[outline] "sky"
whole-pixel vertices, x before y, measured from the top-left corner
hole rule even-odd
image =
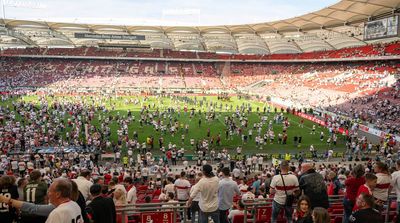
[[[196,1],[192,0],[25,0],[0,0],[4,10],[1,11],[1,16],[10,19],[41,20],[55,22],[66,22],[99,24],[132,25],[195,26],[206,25],[229,25],[267,22],[294,17],[321,9],[339,2],[339,0],[200,0]]]

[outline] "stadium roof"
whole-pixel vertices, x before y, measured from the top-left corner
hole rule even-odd
[[[327,27],[338,26],[351,23],[364,21],[377,15],[394,12],[400,5],[400,0],[343,0],[333,5],[301,16],[288,19],[262,23],[238,25],[220,26],[202,26],[184,27],[178,26],[174,27],[166,26],[149,26],[145,27],[135,26],[101,25],[66,23],[59,23],[40,21],[12,20],[1,20],[0,23],[10,27],[29,26],[46,27],[56,29],[68,27],[71,28],[80,28],[93,30],[112,29],[124,31],[132,31],[145,29],[148,30],[164,32],[172,32],[181,31],[197,33],[220,32],[232,33],[243,32],[248,32],[252,33],[257,32],[276,31],[281,32],[318,29],[322,27]]]
[[[99,45],[100,40],[77,39],[73,37],[75,32],[134,34],[146,35],[146,40],[131,43],[149,45],[153,48],[159,48],[183,50],[192,50],[258,54],[281,53],[295,53],[335,49],[352,46],[358,46],[367,44],[363,39],[363,32],[362,23],[377,17],[393,15],[397,13],[400,5],[400,0],[344,0],[323,9],[300,16],[276,21],[262,23],[233,25],[209,26],[138,26],[64,23],[45,21],[12,20],[8,19],[0,20],[0,33],[3,26],[8,32],[7,36],[0,36],[5,41],[9,41],[4,46],[13,46],[15,42],[27,45],[42,46],[62,46]],[[19,40],[13,42],[9,37]],[[339,31],[333,29],[337,28],[344,29]],[[0,47],[3,45],[0,37]]]

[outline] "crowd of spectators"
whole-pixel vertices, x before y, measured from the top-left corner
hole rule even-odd
[[[232,60],[291,60],[318,59],[341,58],[359,58],[383,56],[391,56],[400,54],[400,41],[394,41],[396,42],[372,44],[362,46],[345,48],[334,50],[310,52],[291,54],[275,54],[259,55],[237,54],[219,54],[211,52],[201,52],[181,51],[165,49],[126,49],[90,47],[64,48],[35,48],[15,49],[11,48],[0,52],[5,55],[42,55],[65,56],[84,56],[91,57],[95,56],[108,57],[128,57],[151,58],[172,58],[195,59],[209,59]]]
[[[131,139],[128,135],[128,123],[139,122],[143,125],[150,125],[166,134],[189,131],[185,125],[167,124],[169,118],[175,108],[162,107],[156,112],[147,112],[145,107],[140,117],[134,117],[130,112],[125,116],[116,114],[111,116],[95,115],[100,112],[107,113],[104,103],[110,100],[110,96],[94,96],[84,102],[80,97],[52,99],[52,104],[47,97],[41,97],[38,107],[29,102],[13,101],[9,107],[2,107],[1,132],[1,148],[0,185],[2,193],[11,195],[0,196],[0,201],[8,206],[3,213],[10,222],[16,219],[17,212],[10,207],[21,209],[23,222],[69,222],[74,219],[78,222],[89,222],[84,218],[99,219],[116,219],[110,221],[121,222],[121,216],[116,215],[114,206],[119,207],[129,204],[163,202],[163,207],[172,207],[178,202],[185,202],[194,209],[181,214],[187,219],[206,223],[206,217],[210,217],[216,222],[225,222],[230,215],[232,220],[236,217],[226,213],[227,210],[241,210],[248,200],[265,199],[272,199],[271,214],[271,222],[279,221],[279,211],[284,209],[288,223],[293,219],[311,219],[315,222],[329,222],[329,195],[337,195],[345,193],[348,199],[343,209],[353,207],[353,215],[345,215],[353,222],[363,222],[364,212],[375,217],[377,223],[383,217],[372,209],[376,203],[378,209],[388,200],[390,182],[397,191],[396,182],[391,182],[389,173],[393,171],[398,157],[393,143],[389,142],[376,145],[374,150],[372,143],[357,135],[357,124],[348,120],[334,119],[328,120],[329,136],[320,135],[321,141],[335,144],[339,128],[350,130],[346,137],[347,154],[345,159],[366,162],[364,167],[341,163],[314,165],[301,156],[296,161],[289,157],[279,165],[267,163],[259,156],[250,156],[242,160],[233,160],[226,149],[217,153],[210,148],[208,144],[218,143],[218,135],[212,138],[209,132],[208,139],[195,143],[200,157],[197,165],[191,165],[183,159],[184,150],[176,148],[172,143],[158,139],[159,148],[164,154],[163,159],[155,160],[151,153],[156,140],[150,136],[144,141],[139,140],[136,132]],[[256,140],[260,146],[271,141],[275,143],[274,129],[270,128],[268,132],[261,131],[257,134],[241,131],[233,119],[241,119],[240,125],[245,126],[246,122],[241,115],[253,109],[245,105],[236,108],[236,117],[224,120],[228,128],[226,140],[233,134],[240,134],[243,140]],[[98,152],[114,150],[115,158],[114,162],[99,163],[99,154],[67,150],[71,147],[89,147]],[[365,186],[371,194],[358,193],[364,181],[356,188],[355,184],[346,183],[353,176],[374,181],[374,177],[363,173],[359,174],[358,169],[374,174],[376,178],[376,186],[372,183]],[[172,97],[176,102],[183,101],[187,103],[201,104],[208,108],[218,109],[218,104],[186,97]],[[287,204],[289,195],[297,196],[301,194],[305,196],[300,199],[298,210],[293,214],[292,206]],[[117,130],[118,140],[114,142],[110,140],[112,120],[116,120],[119,126]],[[50,154],[39,154],[33,148],[53,146],[55,151]],[[314,149],[310,147],[314,160],[329,159],[333,152],[329,151],[317,157]],[[282,113],[275,111],[274,121],[289,126]],[[275,130],[277,136],[275,140],[282,143],[287,140],[282,133]],[[92,119],[97,119],[102,124],[98,128],[90,124]],[[213,116],[213,111],[209,109],[206,113],[204,122]],[[372,155],[375,150],[378,160],[373,168]],[[142,103],[139,99],[132,98],[124,103]],[[98,202],[107,207],[108,212],[100,211]],[[301,200],[308,202],[308,208],[301,208]],[[271,125],[271,122],[259,122],[258,126]],[[155,121],[153,117],[160,117],[165,123]],[[121,154],[122,148],[127,148],[127,156]],[[10,96],[3,95],[1,100],[8,100]],[[47,205],[46,192],[52,205]],[[198,202],[199,217],[195,216]],[[195,112],[186,112],[187,117]],[[225,110],[233,110],[226,105]],[[217,163],[213,167],[208,162]],[[240,146],[236,153],[241,154]],[[177,162],[183,166],[178,169]],[[268,110],[272,108],[264,108],[264,113]],[[159,100],[158,105],[165,104]],[[221,103],[220,112],[224,109]],[[204,158],[209,155],[210,161]],[[20,198],[25,202],[17,202]],[[102,214],[108,215],[103,217],[98,217]],[[45,206],[36,206],[30,203]]]
[[[124,88],[191,89],[210,90],[217,89],[224,90],[233,89],[247,91],[272,98],[278,98],[296,107],[314,107],[328,110],[373,124],[378,128],[395,134],[399,134],[399,80],[395,75],[399,70],[399,64],[393,61],[379,62],[346,62],[324,63],[297,63],[288,65],[284,63],[263,64],[249,63],[231,63],[229,71],[221,74],[221,70],[216,63],[164,62],[136,61],[119,61],[115,63],[104,60],[31,59],[3,58],[0,62],[0,71],[4,74],[0,78],[0,86],[4,88],[23,87],[37,87],[67,90],[85,88]]]
[[[180,217],[196,222],[208,222],[209,217],[215,222],[239,222],[234,220],[244,215],[244,209],[255,201],[260,202],[271,200],[269,218],[264,221],[307,223],[317,222],[326,223],[342,218],[346,222],[362,223],[371,218],[375,222],[383,222],[384,217],[379,211],[391,209],[392,203],[388,204],[390,187],[399,197],[400,191],[399,178],[400,161],[391,166],[379,161],[374,162],[370,161],[363,164],[340,163],[326,164],[314,164],[307,162],[299,162],[283,161],[279,164],[262,164],[262,170],[241,171],[240,160],[225,166],[221,162],[214,166],[206,164],[200,167],[191,166],[171,168],[167,165],[159,166],[160,170],[144,175],[142,170],[148,168],[143,162],[133,166],[126,166],[116,163],[110,166],[102,166],[92,160],[95,164],[91,167],[81,167],[79,158],[69,160],[56,154],[53,159],[46,158],[38,162],[30,158],[25,161],[19,161],[17,170],[13,168],[13,160],[2,157],[2,163],[11,166],[8,170],[0,171],[0,202],[2,206],[0,215],[5,223],[11,223],[18,219],[22,222],[72,222],[122,222],[122,217],[117,209],[129,205],[139,205],[145,203],[161,203],[162,207],[174,207],[185,201],[188,208]],[[330,198],[337,195],[344,196],[342,211],[343,215],[338,215],[331,208],[338,204],[330,204]],[[132,219],[140,220],[138,215],[131,215],[125,220]],[[68,163],[69,167],[59,165],[60,161]],[[280,210],[284,210],[285,216],[280,215]]]

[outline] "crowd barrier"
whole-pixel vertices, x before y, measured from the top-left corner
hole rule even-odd
[[[117,217],[121,223],[173,223],[186,222],[186,215],[187,207],[185,202],[178,202],[174,203],[148,203],[132,205],[133,204],[117,207]],[[244,206],[244,213],[241,215],[236,215],[232,222],[235,223],[266,223],[271,222],[273,198],[266,198],[268,199],[243,200]],[[342,223],[344,214],[343,201],[344,195],[335,195],[329,197],[330,206],[328,209],[331,219],[331,223]],[[381,213],[385,223],[396,221],[397,209],[397,196],[391,195],[386,203],[385,202],[384,208]],[[288,222],[285,219],[283,209],[282,210],[278,217],[278,222],[284,223]],[[296,204],[295,203],[293,207],[294,209]]]
[[[186,210],[187,212],[186,202],[173,202],[175,203],[167,202],[162,203],[151,203],[131,204],[123,206],[116,207],[117,217],[117,222],[126,223],[167,223],[186,222]]]

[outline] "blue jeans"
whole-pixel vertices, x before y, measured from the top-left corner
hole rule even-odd
[[[285,215],[288,223],[292,223],[293,206],[288,206],[282,205],[278,203],[274,200],[272,204],[272,214],[271,223],[276,223],[277,221],[277,219],[281,209],[284,208],[285,210]]]
[[[351,201],[346,198],[344,198],[343,203],[344,210],[344,214],[343,223],[347,223],[349,222],[349,218],[352,213],[352,210],[354,206],[354,202]]]
[[[217,209],[216,211],[212,212],[204,212],[200,210],[199,218],[199,222],[202,223],[208,223],[208,218],[211,217],[211,219],[212,219],[214,223],[220,223],[219,218],[219,210]]]

